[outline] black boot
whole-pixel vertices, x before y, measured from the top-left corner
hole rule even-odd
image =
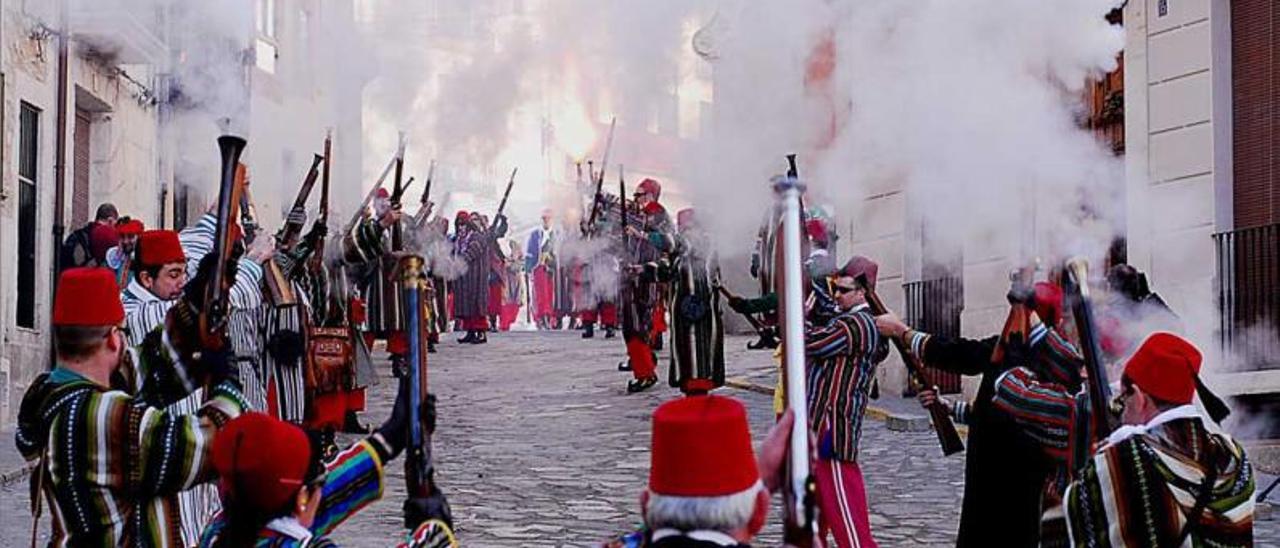
[[[490,316],[489,321],[489,332],[495,333],[499,332],[499,324],[497,316]]]
[[[663,351],[663,338],[662,334],[658,334],[654,337],[654,341],[652,346],[653,350],[658,351]]]
[[[461,344],[471,344],[476,342],[477,336],[477,332],[473,330],[468,330],[466,335],[462,338],[457,341]]]
[[[408,366],[405,358],[403,355],[395,354],[390,355],[390,364],[391,362],[393,377],[400,378],[407,376],[408,372]]]
[[[487,332],[483,331],[478,331],[476,338],[473,342],[473,344],[487,344]]]
[[[585,322],[584,325],[584,330],[582,336],[585,339],[589,339],[594,337],[594,322]]]
[[[625,360],[620,362],[617,367],[618,371],[627,372],[632,370],[631,364],[629,360]]]
[[[627,393],[638,393],[646,390],[657,384],[658,380],[657,374],[643,379],[634,379],[627,384]]]
[[[616,331],[614,327],[610,326],[605,326],[605,332],[604,339],[613,339],[616,335]]]

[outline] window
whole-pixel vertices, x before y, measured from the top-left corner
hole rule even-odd
[[[260,35],[270,38],[275,39],[277,32],[277,26],[275,6],[275,0],[257,0],[257,9],[256,18],[257,30]]]
[[[1168,0],[1158,0],[1157,7],[1158,16],[1163,17],[1168,15]]]
[[[36,288],[37,192],[39,121],[40,110],[24,102],[20,106],[20,127],[18,184],[19,188],[18,221],[17,308],[16,323],[19,327],[34,329],[36,325]]]
[[[275,0],[256,0],[256,28],[258,36],[254,43],[255,47],[254,55],[256,66],[261,70],[268,73],[275,73],[278,54],[277,47],[277,25]]]

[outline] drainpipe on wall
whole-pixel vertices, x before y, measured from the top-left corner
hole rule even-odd
[[[61,0],[60,5],[58,47],[58,56],[56,69],[55,150],[54,176],[55,188],[52,253],[52,276],[50,282],[50,311],[56,290],[57,278],[62,267],[60,253],[65,231],[65,219],[66,145],[67,111],[68,107],[69,29],[67,22],[67,13],[69,8],[67,0]],[[56,355],[52,342],[50,342],[50,367],[51,369]],[[51,313],[50,314],[50,334],[52,334]]]

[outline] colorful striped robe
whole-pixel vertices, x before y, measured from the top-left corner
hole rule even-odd
[[[1241,446],[1225,434],[1210,433],[1193,405],[1162,412],[1137,433],[1121,428],[1110,438],[1109,443],[1087,462],[1076,480],[1066,491],[1065,506],[1071,545],[1082,548],[1205,546],[1226,547],[1253,547],[1254,479],[1252,468]],[[1197,498],[1212,473],[1213,480],[1211,492],[1198,507]],[[1202,509],[1187,532],[1186,542],[1181,541],[1190,517],[1198,508]]]
[[[311,527],[304,527],[292,517],[277,518],[269,522],[260,533],[254,547],[259,548],[321,548],[338,546],[326,537],[348,519],[382,497],[385,483],[384,468],[386,454],[375,447],[376,441],[365,439],[340,452],[325,464],[326,470],[319,508]],[[429,521],[417,529],[404,546],[423,548],[454,545],[452,533],[440,523]],[[199,547],[212,547],[228,524],[221,514],[208,525],[201,537]]]
[[[881,335],[867,306],[863,304],[842,313],[822,327],[807,329],[805,336],[806,340],[808,404],[811,430],[817,435],[830,434],[819,443],[819,455],[829,459],[856,462],[864,413],[869,399],[868,393],[875,371],[876,365],[887,357],[888,351],[887,341]]]
[[[16,441],[19,450],[27,460],[44,459],[45,471],[33,473],[33,481],[42,476],[43,492],[50,505],[53,520],[51,546],[186,546],[178,517],[177,493],[212,479],[214,471],[207,454],[218,425],[239,415],[247,405],[234,379],[213,386],[210,397],[195,414],[179,415],[164,411],[164,406],[189,394],[195,387],[183,368],[170,361],[173,354],[157,331],[138,352],[129,352],[141,388],[137,391],[105,388],[68,369],[59,367],[33,384],[24,397]]]
[[[663,261],[674,246],[673,227],[670,217],[664,208],[656,202],[652,202],[643,214],[629,213],[630,226],[645,234],[643,238],[623,237],[622,261],[623,267]],[[654,312],[662,296],[658,281],[642,275],[624,273],[619,298],[621,306],[621,321],[625,338],[639,337],[650,338],[654,329]]]

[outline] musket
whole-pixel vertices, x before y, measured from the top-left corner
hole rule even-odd
[[[327,226],[329,205],[331,164],[332,164],[332,134],[331,129],[326,135],[323,152],[323,169],[321,177],[321,195],[316,222]],[[324,256],[326,247],[325,242],[327,236],[319,239],[316,243],[315,248],[311,254],[308,266],[311,272],[318,273],[322,272],[324,268]]]
[[[237,167],[237,176],[241,178],[244,182],[239,202],[240,207],[239,216],[244,235],[245,244],[251,246],[261,228],[260,224],[257,219],[256,208],[254,207],[248,186],[248,180],[247,167],[240,163]]]
[[[381,189],[385,181],[395,166],[398,159],[402,157],[405,145],[402,139],[396,153],[388,163],[374,185],[367,193],[360,205],[355,211],[349,221],[344,227],[343,234],[349,234],[360,220],[379,189]]]
[[[503,195],[496,213],[492,221],[495,225],[500,217],[502,218],[507,203],[514,184],[514,181],[519,167],[513,168]]]
[[[204,305],[199,314],[198,323],[201,347],[205,349],[221,349],[227,343],[223,330],[229,314],[229,294],[222,286],[228,285],[228,265],[236,259],[237,247],[232,237],[232,224],[236,221],[244,184],[242,173],[238,168],[240,157],[247,143],[243,138],[224,134],[217,141],[221,152],[222,162],[217,211],[217,220],[212,247],[209,252],[217,259],[209,282],[204,289]]]
[[[793,412],[794,420],[787,455],[783,485],[783,502],[784,506],[783,541],[788,545],[806,548],[814,546],[817,532],[816,482],[812,470],[807,394],[804,319],[805,309],[800,196],[805,186],[794,177],[775,177],[774,188],[782,218],[783,236],[780,255],[774,255],[782,260],[782,281],[779,293],[780,315],[783,338],[783,369],[786,405]]]
[[[929,407],[929,412],[944,455],[950,455],[964,450],[964,445],[955,426],[950,417],[950,410],[939,400],[935,400]],[[916,391],[926,390],[931,386],[926,379],[920,358],[908,350],[900,338],[892,338],[892,342],[907,369],[909,382]],[[865,274],[860,274],[855,278],[855,282],[863,291],[871,314],[878,316],[888,313],[887,308],[871,286]]]
[[[433,497],[438,491],[435,483],[431,440],[435,427],[434,413],[429,412],[428,420],[424,424],[418,410],[431,407],[427,368],[428,344],[424,319],[428,317],[424,297],[427,293],[423,258],[414,254],[401,259],[401,269],[406,327],[409,341],[408,368],[409,400],[412,404],[408,425],[408,444],[405,461],[405,474],[408,497],[405,503],[405,527],[411,530],[417,527],[422,517],[435,514],[447,523],[451,522],[449,507],[442,497]],[[433,502],[441,505],[435,513],[431,511]]]
[[[307,202],[319,175],[321,162],[325,162],[326,156],[316,154],[291,207],[289,211],[304,210]],[[284,248],[290,248],[295,244],[304,227],[301,223],[286,221],[277,237],[277,246]],[[325,172],[329,171],[326,165]]]
[[[433,179],[434,172],[436,164],[435,160],[432,160],[429,166],[429,170],[426,178],[424,190],[420,198],[420,207],[413,225],[419,227],[426,222],[429,212],[427,207],[429,200]]]
[[[395,161],[393,184],[393,190],[390,195],[390,204],[393,209],[398,209],[401,207],[403,196],[408,185],[402,183],[404,158],[403,149],[402,147]],[[403,235],[401,229],[401,223],[397,223],[391,226],[391,251],[396,252],[403,250]],[[412,177],[409,182],[412,183]]]
[[[598,177],[593,174],[591,176],[596,177],[595,194],[594,192],[592,207],[587,223],[584,228],[584,235],[590,232],[594,227],[598,217],[603,197],[602,190],[608,163],[611,152],[616,124],[616,117],[611,120],[609,132],[604,153],[602,159],[602,168]],[[591,171],[589,162],[589,172]]]
[[[744,313],[739,313],[751,326],[755,330],[762,341],[771,340],[775,340],[775,336],[756,318],[752,314]],[[715,290],[725,297],[726,300],[732,301],[738,297],[717,281],[713,285]]]
[[[1090,408],[1097,434],[1097,439],[1105,439],[1114,429],[1113,417],[1108,410],[1111,400],[1109,381],[1102,355],[1088,282],[1088,260],[1082,257],[1073,257],[1065,265],[1072,292],[1072,310],[1080,343],[1080,347],[1088,374],[1087,387],[1090,400]]]

